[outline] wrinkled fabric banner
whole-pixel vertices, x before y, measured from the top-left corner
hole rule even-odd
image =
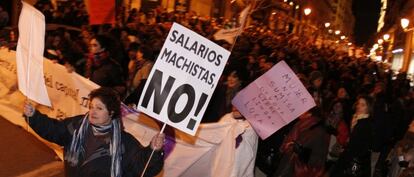
[[[201,124],[195,136],[191,136],[176,129],[169,127],[165,130],[167,137],[165,148],[166,157],[163,172],[157,176],[161,177],[175,177],[179,176],[190,177],[198,176],[225,177],[253,177],[254,162],[256,155],[258,141],[258,137],[247,121],[238,121],[232,118],[232,114],[226,114],[219,123]],[[51,108],[39,105],[37,107],[40,111],[47,114],[51,117],[57,117],[61,119],[68,116],[83,114],[88,110],[86,106],[87,102],[86,98],[90,91],[98,87],[97,85],[75,73],[68,73],[64,67],[45,59],[44,68],[47,88],[52,102],[53,107]],[[23,109],[23,105],[25,97],[18,91],[17,86],[16,65],[15,52],[4,49],[0,49],[0,75],[5,76],[0,78],[0,116],[15,124],[25,127],[27,126],[22,116]],[[130,133],[145,146],[148,145],[152,137],[159,131],[162,124],[153,119],[141,114],[134,110],[123,106],[122,108],[123,122],[126,131]],[[43,140],[48,146],[53,148],[62,159],[62,151],[61,147]],[[243,139],[236,149],[236,138]]]

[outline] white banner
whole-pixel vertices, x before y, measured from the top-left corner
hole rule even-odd
[[[42,112],[48,115],[48,116],[58,118],[58,119],[86,113],[88,110],[88,95],[90,91],[99,87],[99,86],[87,79],[74,72],[69,73],[64,66],[54,63],[47,59],[44,59],[43,65],[44,71],[44,78],[47,91],[51,99],[52,107],[38,106],[37,108]],[[8,75],[7,79],[3,77],[1,79],[5,79],[4,83],[7,83],[8,89],[16,87],[17,86],[11,83],[17,83],[16,68],[16,53],[13,51],[9,51],[3,48],[0,52],[0,68],[1,66],[0,73],[5,76]]]
[[[138,105],[139,110],[169,125],[189,134],[194,135],[201,120],[228,59],[230,52],[192,31],[176,23],[174,23],[167,37],[155,64],[148,78]]]
[[[218,176],[233,177],[253,177],[253,171],[256,154],[258,137],[247,121],[237,121],[232,118],[231,114],[226,114],[219,123],[201,124],[198,131],[197,136],[191,136],[175,129],[172,135],[167,131],[167,138],[165,148],[166,158],[163,172],[157,176],[161,177],[192,177],[197,176],[214,177]],[[53,64],[49,60],[45,60],[44,64],[46,85],[51,96],[53,110],[43,106],[38,107],[42,113],[46,113],[50,116],[63,118],[67,116],[71,116],[85,113],[87,110],[85,99],[91,90],[98,87],[90,81],[82,77],[75,73],[68,73],[64,67],[58,64]],[[6,77],[0,77],[0,116],[15,124],[25,127],[27,126],[22,116],[24,97],[17,89],[17,80],[16,71],[15,52],[4,49],[0,49],[0,75]],[[156,121],[142,114],[138,118],[138,113],[131,110],[122,109],[124,128],[145,146],[147,146],[154,135],[160,131]],[[46,143],[56,151],[58,155],[62,158],[62,149],[58,146],[50,143]],[[237,136],[242,136],[241,141],[236,142]]]
[[[254,177],[254,167],[258,142],[258,137],[247,121],[235,120],[231,114],[227,114],[216,123],[200,124],[197,136],[191,136],[181,131],[174,129],[172,133],[170,131],[166,131],[167,136],[164,148],[165,156],[166,157],[163,171],[157,177],[194,177],[198,176],[209,177]],[[147,145],[155,134],[159,132],[158,126],[154,119],[144,116],[140,116],[139,120],[123,119],[126,130],[132,134],[143,144]],[[237,136],[242,141],[236,142]]]
[[[237,27],[239,28],[223,29],[221,29],[214,34],[213,36],[215,40],[224,40],[231,44],[233,44],[236,36],[240,33],[241,27]]]
[[[17,52],[16,56],[18,76],[19,90],[30,99],[47,106],[51,106],[51,105],[45,86],[45,82],[43,76],[43,57],[45,38],[45,18],[43,14],[32,6],[23,1],[22,0],[23,7],[19,19],[19,37],[17,47]]]

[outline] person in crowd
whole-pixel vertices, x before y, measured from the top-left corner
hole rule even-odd
[[[86,65],[86,72],[85,76],[97,84],[104,87],[110,87],[117,91],[122,97],[125,93],[126,89],[124,76],[122,71],[122,67],[120,65],[116,60],[112,58],[111,54],[109,51],[110,43],[110,39],[103,35],[98,35],[91,39],[89,44],[90,50]]]
[[[8,12],[4,10],[2,6],[0,6],[0,29],[1,29],[6,26],[8,25],[9,20],[9,16]]]
[[[314,99],[317,106],[322,109],[323,107],[323,92],[322,94],[323,74],[319,71],[312,71],[309,77],[310,87],[309,89],[310,93]]]
[[[127,104],[137,104],[142,92],[147,79],[154,64],[154,57],[152,52],[151,49],[145,46],[137,46],[137,48],[135,54],[136,54],[134,58],[130,61],[128,66],[129,74],[130,79],[129,77],[127,84],[128,90],[128,95],[125,101],[126,101]]]
[[[121,118],[121,103],[118,94],[110,88],[101,87],[92,91],[89,95],[89,111],[85,114],[58,120],[51,118],[39,112],[27,101],[24,106],[24,113],[31,128],[43,138],[64,147],[64,156],[65,172],[67,177],[84,176],[117,177],[133,177],[141,175],[152,151],[154,151],[152,158],[146,171],[144,176],[154,176],[158,174],[163,167],[163,145],[165,138],[165,134],[158,134],[153,137],[149,146],[144,147],[131,135],[123,130]]]
[[[371,154],[373,131],[373,122],[372,118],[373,106],[373,101],[371,97],[365,96],[360,96],[357,100],[355,107],[355,113],[353,116],[351,124],[351,132],[348,145],[346,146],[344,151],[341,155],[337,162],[334,166],[330,175],[332,177],[366,177],[371,176]]]
[[[225,87],[225,106],[224,113],[227,113],[232,111],[232,104],[231,102],[232,100],[240,90],[244,87],[246,83],[244,82],[247,80],[248,74],[246,70],[242,68],[235,68],[230,71],[226,78]]]
[[[143,81],[145,84],[145,81],[148,77],[151,70],[154,64],[154,57],[152,52],[151,49],[145,46],[141,46],[137,49],[135,58],[129,62],[128,69],[132,71],[132,76],[128,84],[129,85],[129,89],[133,91],[134,90],[138,88],[141,84]]]
[[[337,92],[337,96],[334,100],[330,109],[325,119],[325,123],[327,130],[330,135],[330,141],[328,157],[328,161],[327,166],[329,166],[338,159],[348,142],[349,136],[349,132],[348,125],[345,120],[347,119],[348,113],[352,111],[349,105],[349,97],[347,92],[344,87],[340,87]]]
[[[373,108],[373,120],[374,126],[373,132],[372,151],[373,151],[371,159],[372,173],[375,173],[375,176],[382,176],[381,173],[383,167],[386,159],[391,148],[391,145],[388,144],[392,136],[392,127],[391,129],[392,123],[391,118],[389,112],[390,106],[387,100],[386,87],[385,82],[380,82],[375,83],[373,88],[370,94],[374,101]]]
[[[391,158],[391,166],[389,172],[389,177],[400,177],[403,172],[404,174],[404,171],[409,171],[414,172],[414,136],[414,120],[413,118],[410,124],[409,123],[409,128],[403,139],[399,141],[397,145],[394,149],[395,149],[394,153],[392,153]]]
[[[301,115],[298,122],[294,126],[287,136],[286,136],[280,149],[282,156],[278,167],[273,177],[286,177],[303,176],[304,173],[310,176],[321,177],[324,173],[324,168],[326,157],[328,150],[329,137],[324,128],[319,109],[315,107]]]

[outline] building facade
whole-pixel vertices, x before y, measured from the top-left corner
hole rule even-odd
[[[382,27],[377,34],[377,38],[383,40],[382,44],[376,44],[381,47],[377,49],[381,53],[384,59],[383,61],[387,62],[391,65],[391,69],[397,72],[404,72],[408,73],[411,78],[414,74],[414,53],[413,55],[414,43],[413,35],[414,27],[413,23],[414,21],[414,1],[410,0],[383,0],[382,2],[387,4],[384,17],[379,19],[379,23],[383,23]],[[401,24],[401,19],[405,19],[409,22],[407,27],[403,28]],[[384,35],[390,36],[388,40],[384,40]]]
[[[344,35],[348,36],[352,36],[353,34],[354,26],[355,22],[355,18],[352,12],[352,0],[332,0],[332,5],[335,10],[335,12],[333,24],[336,29],[341,31]]]

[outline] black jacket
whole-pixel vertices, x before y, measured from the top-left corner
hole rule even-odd
[[[103,60],[101,64],[98,66],[94,66],[91,68],[90,75],[90,80],[97,84],[101,86],[106,87],[124,86],[125,84],[125,80],[122,73],[122,69],[120,65],[113,60],[111,59],[106,59],[108,60]]]
[[[64,155],[66,154],[70,147],[74,130],[79,129],[82,122],[83,115],[68,118],[61,120],[52,119],[41,113],[36,111],[34,115],[29,119],[29,123],[33,130],[44,139],[55,143],[64,147]],[[122,177],[135,177],[141,174],[151,153],[152,149],[148,147],[144,147],[131,135],[123,130],[122,129],[121,138],[123,152],[121,164],[122,168]],[[79,165],[75,167],[72,166],[65,160],[65,172],[67,177],[92,177],[96,176],[103,177],[110,177],[110,156],[107,155],[88,162],[84,165]],[[163,151],[155,151],[150,164],[146,171],[145,176],[154,176],[158,174],[163,167]],[[85,158],[80,158],[80,162],[77,164],[83,164]]]
[[[347,177],[352,176],[344,172],[349,170],[353,162],[358,161],[361,166],[361,174],[356,176],[364,177],[365,176],[369,176],[371,172],[370,168],[371,168],[370,161],[371,161],[372,141],[374,134],[374,124],[372,118],[367,118],[359,120],[354,127],[350,136],[349,142],[341,156],[333,168],[331,175],[331,177]]]

